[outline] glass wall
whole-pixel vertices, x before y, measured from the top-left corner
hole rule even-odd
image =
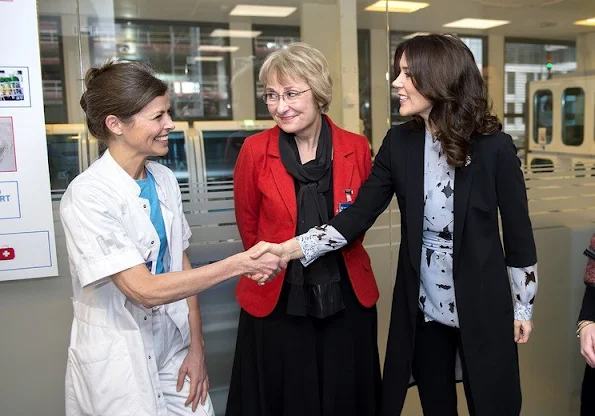
[[[261,98],[263,88],[256,79],[260,65],[269,53],[292,42],[305,40],[320,48],[330,61],[341,96],[333,98],[330,114],[344,126],[363,134],[377,147],[388,126],[407,121],[399,115],[397,93],[390,88],[392,60],[395,47],[406,38],[429,32],[457,33],[472,50],[479,68],[485,75],[495,107],[502,119],[504,130],[513,136],[518,147],[524,149],[527,132],[541,123],[547,128],[548,112],[535,115],[532,127],[528,125],[529,113],[527,90],[529,83],[592,68],[579,68],[576,39],[590,30],[565,21],[564,25],[530,28],[522,22],[524,17],[547,19],[560,16],[561,9],[578,16],[582,11],[552,5],[548,8],[518,6],[507,24],[490,29],[446,27],[446,15],[463,16],[467,10],[461,0],[432,3],[426,8],[414,13],[387,13],[380,11],[367,11],[368,2],[361,0],[329,0],[320,5],[297,0],[289,1],[287,6],[295,9],[281,17],[237,16],[234,12],[236,1],[205,0],[198,2],[179,0],[170,6],[150,0],[141,7],[126,0],[39,0],[40,56],[42,68],[46,122],[50,124],[82,124],[84,120],[78,102],[82,89],[80,79],[87,68],[113,58],[144,61],[152,65],[160,77],[169,84],[173,119],[188,122],[190,130],[197,121],[270,121],[270,116]],[[583,102],[573,94],[564,99],[565,109],[575,109],[590,102],[587,91]],[[340,26],[342,9],[353,10],[356,18],[351,28]],[[485,17],[498,15],[499,6],[478,6],[474,11]],[[583,144],[583,135],[572,126],[575,135],[565,141]],[[355,34],[351,48],[339,41],[341,36],[349,36]],[[357,72],[356,82],[342,80],[343,75]],[[355,68],[347,67],[350,55],[355,56]],[[96,151],[86,149],[90,162]],[[549,104],[543,101],[542,110]]]
[[[398,96],[391,87],[393,54],[398,44],[409,37],[432,32],[455,33],[469,46],[486,81],[491,99],[505,131],[512,135],[521,157],[529,153],[526,140],[536,143],[542,128],[545,145],[560,143],[584,153],[595,152],[595,144],[588,120],[592,113],[590,92],[575,93],[581,85],[569,85],[567,94],[550,93],[529,98],[528,89],[534,83],[595,70],[585,57],[593,47],[588,27],[577,26],[565,17],[564,24],[532,28],[523,23],[523,18],[540,18],[545,22],[565,11],[578,17],[583,11],[556,5],[533,7],[517,6],[508,23],[487,30],[447,24],[446,15],[464,16],[467,9],[460,0],[433,3],[414,14],[365,10],[370,4],[363,0],[328,0],[321,4],[290,0],[288,14],[279,17],[239,16],[234,12],[237,1],[202,0],[198,2],[179,0],[170,6],[149,0],[141,7],[126,0],[39,0],[40,57],[43,77],[45,117],[48,125],[69,125],[78,138],[82,170],[100,154],[93,138],[88,139],[79,102],[84,71],[92,65],[99,65],[112,58],[148,62],[169,86],[173,120],[187,123],[183,163],[190,171],[180,176],[185,181],[204,176],[205,147],[198,140],[203,131],[194,127],[204,122],[235,122],[234,127],[218,126],[213,131],[234,130],[257,131],[270,127],[271,117],[262,99],[263,87],[258,80],[258,70],[268,54],[293,42],[305,41],[320,49],[328,59],[336,88],[329,114],[340,126],[364,135],[376,151],[388,127],[408,121],[399,115]],[[495,6],[478,6],[474,11],[485,17],[496,16],[501,9]],[[346,24],[345,16],[352,12],[356,19]],[[583,55],[578,52],[578,39],[582,39]],[[68,182],[54,181],[57,187]],[[340,42],[349,36],[349,42]]]
[[[595,40],[594,27],[574,25],[576,21],[595,17],[591,1],[524,1],[443,0],[430,2],[426,8],[410,13],[384,11],[384,4],[376,11],[365,10],[376,0],[258,0],[260,6],[285,6],[284,15],[275,10],[263,14],[240,15],[236,7],[247,2],[236,0],[37,0],[39,14],[40,50],[50,176],[56,200],[71,181],[101,154],[99,142],[88,134],[79,102],[83,90],[82,77],[89,68],[115,58],[149,63],[169,86],[172,114],[177,126],[170,134],[170,153],[156,160],[172,169],[181,185],[194,232],[192,264],[205,264],[241,249],[233,216],[233,172],[238,153],[246,137],[275,126],[261,97],[264,87],[258,83],[258,71],[267,55],[296,41],[305,41],[321,50],[330,64],[335,89],[329,116],[341,127],[365,136],[377,151],[388,128],[407,121],[399,115],[398,97],[390,85],[393,78],[392,60],[397,45],[409,37],[430,32],[456,33],[471,49],[505,131],[513,136],[521,156],[533,153],[526,163],[549,172],[554,170],[549,164],[579,156],[584,167],[587,159],[595,159],[595,60]],[[213,401],[218,416],[224,414],[239,312],[230,283],[207,292],[215,297],[201,299],[208,352],[207,356]],[[376,244],[376,258],[391,259],[391,274],[378,279],[383,294],[379,306],[380,338],[385,337],[390,304],[384,294],[390,293],[395,263],[393,233],[388,233],[390,242]],[[466,26],[458,20],[471,17],[498,19],[500,25],[488,28]],[[528,414],[543,414],[531,409],[542,397],[527,401]],[[399,221],[390,213],[387,227],[394,227]],[[408,408],[402,414],[421,414],[421,410]],[[380,340],[381,357],[386,340]],[[200,196],[187,196],[199,189]]]

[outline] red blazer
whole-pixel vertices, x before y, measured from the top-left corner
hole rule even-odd
[[[234,173],[234,192],[236,220],[244,247],[248,249],[260,241],[281,243],[295,236],[297,217],[297,208],[294,179],[286,170],[280,158],[278,140],[280,128],[275,127],[247,138],[240,150]],[[364,137],[339,128],[327,117],[332,133],[333,155],[333,193],[335,213],[338,213],[338,204],[345,201],[345,189],[352,189],[354,200],[360,187],[371,171],[371,159],[369,145]],[[369,256],[362,245],[363,237],[341,250],[352,286],[359,302],[366,307],[372,307],[378,299],[379,293],[372,270]],[[235,293],[240,306],[253,316],[264,317],[271,313],[277,304],[286,272],[282,271],[274,280],[262,286],[245,276],[241,277],[236,287]]]

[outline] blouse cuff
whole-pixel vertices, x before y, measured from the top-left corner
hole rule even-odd
[[[347,240],[332,226],[326,225],[314,227],[305,233],[298,236],[296,238],[304,256],[300,261],[305,268],[321,256],[329,252],[342,248],[347,244]]]
[[[524,305],[521,303],[517,301],[515,301],[514,308],[514,319],[517,320],[528,321],[532,320],[533,306],[534,305]]]
[[[514,296],[514,320],[532,320],[533,306],[538,287],[537,264],[531,266],[516,268],[518,267],[509,267],[509,275]]]

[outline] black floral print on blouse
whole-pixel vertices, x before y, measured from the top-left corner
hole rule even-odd
[[[424,212],[422,242],[422,253],[420,267],[421,280],[419,298],[419,307],[424,313],[425,321],[436,321],[449,326],[459,327],[459,325],[452,271],[453,263],[454,202],[454,169],[448,165],[445,155],[441,151],[440,142],[433,139],[430,133],[426,131],[424,151]]]

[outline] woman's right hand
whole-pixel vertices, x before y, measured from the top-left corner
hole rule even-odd
[[[273,253],[267,252],[262,253],[260,249],[255,246],[249,250],[239,255],[241,257],[243,274],[262,285],[273,278],[284,269],[287,267],[287,261]],[[259,256],[255,256],[257,252]]]
[[[249,251],[251,258],[256,259],[265,254],[266,253],[270,253],[284,260],[287,264],[291,259],[290,253],[286,250],[283,244],[261,241],[253,246]]]
[[[595,368],[595,324],[589,324],[581,329],[579,334],[581,350],[581,353],[590,367]]]

